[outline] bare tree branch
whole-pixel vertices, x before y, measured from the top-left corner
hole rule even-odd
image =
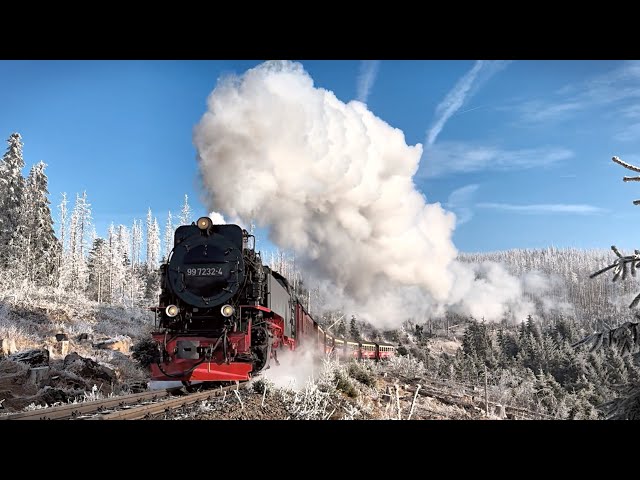
[[[640,172],[640,167],[637,167],[633,165],[627,163],[623,161],[616,156],[614,156],[611,160],[628,169],[636,172]]]
[[[414,395],[410,410],[407,420],[410,420],[412,416],[414,409],[415,404],[418,393],[422,385],[418,384]]]

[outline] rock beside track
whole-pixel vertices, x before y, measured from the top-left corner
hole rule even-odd
[[[116,380],[116,376],[113,370],[102,365],[97,362],[74,353],[67,355],[64,360],[50,360],[48,350],[30,350],[12,355],[0,361],[0,400],[4,400],[3,405],[4,412],[11,412],[20,410],[32,404],[36,406],[43,406],[64,403],[77,399],[81,399],[89,392],[96,391],[103,395],[111,393],[113,384]],[[45,366],[41,365],[46,361]]]
[[[85,358],[74,352],[65,357],[63,364],[64,369],[73,372],[82,378],[90,380],[110,383],[116,380],[115,372],[111,369],[100,364],[88,358]]]
[[[45,349],[32,349],[34,350],[29,350],[18,352],[8,356],[7,359],[13,361],[24,363],[29,365],[32,367],[46,366],[49,365],[49,357],[50,359],[49,351]]]

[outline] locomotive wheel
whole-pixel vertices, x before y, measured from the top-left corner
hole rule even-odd
[[[269,369],[269,361],[271,353],[271,336],[267,329],[263,327],[258,327],[253,329],[252,334],[252,350],[254,358],[254,372],[258,372],[264,369]]]
[[[193,384],[189,381],[182,381],[183,386],[187,393],[191,393],[196,392],[202,390],[203,384],[204,383],[194,384],[196,385]]]

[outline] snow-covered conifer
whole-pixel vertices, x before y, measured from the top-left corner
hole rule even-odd
[[[151,209],[149,208],[147,216],[147,250],[146,254],[147,264],[147,269],[150,271],[157,269],[159,261],[160,241],[159,228],[156,220],[152,215]]]
[[[143,238],[143,234],[142,229],[141,222],[134,219],[131,231],[131,261],[134,266],[138,266],[141,262],[141,257]]]
[[[194,221],[192,217],[193,217],[193,213],[191,208],[188,202],[188,196],[189,195],[185,194],[184,204],[183,205],[180,216],[180,225],[190,225]]]
[[[166,222],[165,226],[164,237],[164,247],[163,256],[165,260],[168,260],[168,257],[173,247],[174,237],[174,231],[173,220],[172,216],[171,211],[169,211]]]
[[[19,133],[13,133],[8,140],[8,147],[0,162],[0,243],[3,247],[0,251],[0,267],[9,267],[22,257],[25,246],[25,235],[26,226],[23,215],[24,209],[24,186],[25,182],[22,172],[24,165],[22,150],[23,145]]]
[[[72,211],[69,228],[69,268],[70,270],[68,287],[75,291],[84,290],[86,287],[86,260],[85,255],[88,251],[89,240],[91,224],[91,212],[90,205],[87,200],[86,192],[83,192],[82,196],[77,194],[73,212]]]
[[[58,275],[58,286],[62,286],[68,283],[67,281],[68,277],[68,244],[67,240],[68,228],[68,210],[67,206],[68,204],[66,192],[63,192],[61,202],[58,207],[59,213],[58,219],[60,240],[60,249],[58,257],[58,263],[57,267]]]
[[[53,284],[56,262],[59,252],[60,246],[53,229],[53,221],[49,204],[47,184],[48,180],[44,171],[46,164],[40,162],[32,167],[26,183],[25,194],[25,201],[23,205],[23,213],[27,227],[24,233],[26,238],[24,254],[26,259],[26,268],[29,279],[39,285],[49,285]]]
[[[120,225],[116,228],[112,223],[108,229],[109,265],[109,282],[112,302],[124,304],[130,293],[131,289],[129,285],[130,274],[129,263],[129,252],[130,236],[128,230],[124,225]]]
[[[87,265],[88,275],[88,284],[87,293],[89,298],[98,302],[104,302],[110,300],[108,293],[109,249],[106,240],[98,237],[94,241],[92,249],[90,251]]]

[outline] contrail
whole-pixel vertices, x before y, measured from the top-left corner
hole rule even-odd
[[[455,116],[474,111],[481,108],[485,108],[487,106],[478,106],[472,108],[457,112],[453,115],[451,116]]]
[[[360,73],[358,78],[357,95],[357,99],[362,102],[366,103],[376,78],[378,72],[380,61],[376,60],[366,60],[361,62],[360,69]]]
[[[447,122],[477,90],[481,84],[485,82],[496,73],[508,65],[509,62],[501,61],[488,61],[478,60],[474,65],[456,84],[451,91],[447,94],[442,102],[436,107],[436,119],[427,134],[427,146],[433,145]],[[477,83],[476,80],[479,77],[481,77]],[[473,83],[476,82],[475,89]]]

